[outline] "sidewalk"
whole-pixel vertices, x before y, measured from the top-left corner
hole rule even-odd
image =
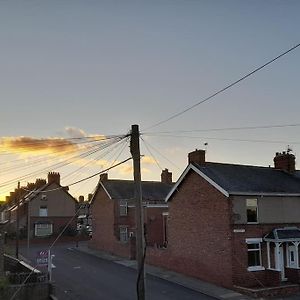
[[[171,282],[193,290],[211,297],[221,300],[247,300],[254,299],[247,296],[241,294],[237,292],[214,285],[206,282],[189,277],[183,275],[175,272],[166,270],[161,268],[148,265],[145,266],[146,273],[151,275]],[[127,260],[123,258],[101,251],[96,250],[88,248],[86,242],[80,242],[78,246],[71,249],[79,251],[99,257],[103,259],[109,260],[127,267],[136,268],[136,261],[131,260]]]

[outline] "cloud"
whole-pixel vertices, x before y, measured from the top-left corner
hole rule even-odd
[[[73,127],[68,127],[68,126],[64,128],[64,133],[70,138],[82,138],[87,137],[91,140],[95,140],[98,141],[104,139],[106,139],[106,137],[105,135],[97,134],[89,134],[87,133],[83,130],[79,128]]]
[[[154,158],[150,156],[143,156],[142,159],[142,163],[147,164],[149,164],[153,165],[151,164],[156,164],[156,162]]]
[[[44,154],[49,154],[69,152],[74,152],[79,150],[79,146],[67,140],[59,138],[43,138],[41,139],[29,137],[25,137],[21,136],[22,137],[5,137],[0,139],[0,150],[8,152],[15,154],[28,154],[30,155],[35,154],[39,155]]]
[[[76,138],[86,137],[87,135],[84,130],[74,127],[65,127],[64,130],[65,132],[69,137]]]
[[[133,173],[133,169],[132,165],[126,164],[122,165],[119,168],[119,173],[122,174],[126,175],[130,173]]]

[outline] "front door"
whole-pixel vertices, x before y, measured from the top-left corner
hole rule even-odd
[[[296,265],[296,249],[294,245],[292,245],[288,247],[288,253],[289,267],[294,268],[298,267]]]

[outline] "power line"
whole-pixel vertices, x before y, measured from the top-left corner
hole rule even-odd
[[[176,133],[180,133],[199,132],[220,131],[248,130],[265,129],[281,128],[292,127],[299,127],[300,123],[297,123],[293,124],[283,124],[271,125],[251,126],[236,127],[220,128],[199,129],[189,130],[179,130],[171,131],[151,132],[144,132],[141,134],[150,136],[153,134],[157,134]]]
[[[78,155],[73,156],[63,161],[36,171],[30,173],[20,177],[16,179],[12,179],[1,183],[0,187],[2,187],[9,184],[19,180],[23,180],[30,177],[40,173],[46,170],[57,168],[60,168],[75,162],[80,159],[84,158],[95,153],[104,149],[118,142],[123,139],[125,138],[123,137],[124,138],[119,138],[119,140],[114,140],[104,143],[100,149],[98,145],[94,145],[87,151]]]
[[[68,185],[69,186],[71,186],[84,181],[89,179],[106,172],[126,162],[132,159],[132,157],[130,157],[120,162],[113,166],[96,173],[92,175],[78,181]]]
[[[61,186],[57,188],[49,190],[43,190],[43,193],[46,193],[56,191],[61,189],[65,189],[66,188],[77,184],[90,179],[96,176],[106,172],[123,164],[132,159],[132,157],[130,157],[110,167],[96,173],[94,173],[94,174],[79,180],[72,183],[68,184],[65,186]],[[21,188],[26,191],[31,192],[31,190],[25,188]],[[39,190],[35,191],[38,192],[39,192]]]
[[[58,149],[65,146],[74,147],[81,144],[87,144],[92,143],[101,142],[113,139],[126,137],[126,135],[122,135],[108,136],[98,136],[102,138],[90,137],[93,140],[82,140],[88,138],[76,138],[68,139],[52,138],[48,138],[38,139],[29,137],[27,141],[25,136],[24,140],[16,138],[7,141],[8,144],[17,144],[17,148],[25,152],[30,152],[42,150],[47,149]],[[6,150],[0,150],[0,155],[7,154],[15,154],[15,152]],[[1,139],[3,145],[3,138],[0,138],[0,147],[1,145]],[[36,147],[36,149],[27,149],[30,147]],[[75,143],[73,140],[81,140]],[[63,152],[67,150],[62,150]]]
[[[192,136],[180,135],[169,135],[166,134],[162,135],[158,135],[157,136],[158,137],[162,137],[181,138],[185,138],[202,139],[221,140],[227,141],[242,142],[249,142],[260,143],[283,144],[281,143],[288,144],[300,144],[300,142],[294,141],[283,141],[269,140],[251,139],[241,139],[227,138],[209,137]],[[155,136],[157,135],[152,135],[150,136]]]
[[[164,170],[163,169],[156,158],[155,157],[152,153],[147,144],[141,136],[141,139],[143,142],[146,148],[155,161],[156,164],[160,170]]]
[[[177,168],[179,170],[181,170],[181,168],[180,168],[173,162],[164,155],[152,145],[151,145],[148,143],[147,143],[149,147],[153,149],[155,151],[167,161]],[[144,139],[143,141],[145,144],[146,146],[146,143]],[[162,168],[161,169],[162,171]]]
[[[191,110],[201,104],[208,101],[216,96],[237,84],[261,70],[270,64],[294,50],[300,46],[300,42],[298,44],[290,48],[286,51],[282,53],[274,58],[268,61],[264,64],[250,72],[245,75],[239,79],[230,84],[214,93],[213,94],[194,104],[177,113],[176,113],[165,119],[145,129],[147,130],[156,127],[169,121]]]

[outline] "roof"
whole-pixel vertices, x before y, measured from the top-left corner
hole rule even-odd
[[[107,179],[107,180],[99,182],[96,193],[94,194],[94,198],[101,185],[111,199],[125,199],[129,200],[134,198],[134,181],[129,180]],[[141,181],[142,189],[142,196],[143,200],[154,201],[163,201],[171,189],[173,185],[168,184],[160,182],[152,181]]]
[[[285,171],[269,167],[254,166],[230,164],[205,162],[207,163],[201,165],[193,163],[188,166],[179,179],[167,197],[167,201],[187,174],[192,170],[201,176],[227,197],[230,195],[266,195],[289,196],[300,196],[300,172],[298,171],[292,174]]]
[[[39,194],[44,192],[45,193],[56,190],[60,190],[67,194],[75,203],[78,203],[76,199],[66,190],[66,188],[54,182],[50,182],[52,183],[48,183],[39,188],[40,189],[28,191],[28,193],[24,195],[20,201],[19,205],[23,205],[23,203],[25,203],[29,201],[31,201],[36,198]],[[16,203],[8,208],[8,210],[15,210],[17,206]],[[56,185],[57,187],[53,189],[47,190],[49,189],[46,189],[52,185]]]
[[[195,165],[198,169],[228,192],[229,194],[242,193],[277,193],[300,194],[300,178],[294,175],[281,170],[276,169],[269,167],[264,167],[241,165],[214,163],[208,163],[203,166]]]
[[[300,241],[300,229],[296,227],[287,227],[283,228],[276,228],[274,229],[264,237],[264,240],[267,241],[278,241],[276,242],[285,241]]]

